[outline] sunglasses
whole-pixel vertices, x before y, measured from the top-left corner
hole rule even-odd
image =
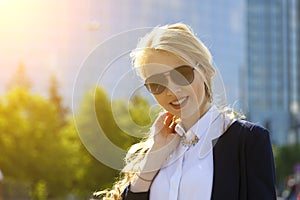
[[[189,85],[193,82],[194,78],[194,69],[196,69],[192,67],[187,65],[183,65],[176,68],[167,72],[153,75],[146,79],[144,84],[148,91],[153,94],[158,94],[162,93],[165,89],[168,83],[168,78],[167,80],[166,74],[169,74],[172,81],[174,83],[180,86],[185,86]]]

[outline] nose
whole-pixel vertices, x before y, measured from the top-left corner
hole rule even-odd
[[[167,88],[166,86],[167,94],[167,95],[171,95],[178,94],[180,91],[181,93],[181,86],[178,85],[174,83],[171,79],[169,75],[167,76],[166,77],[168,81]]]

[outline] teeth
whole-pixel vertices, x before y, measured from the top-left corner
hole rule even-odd
[[[178,106],[183,103],[186,99],[187,97],[183,98],[178,100],[178,101],[172,102],[170,103],[176,106]]]

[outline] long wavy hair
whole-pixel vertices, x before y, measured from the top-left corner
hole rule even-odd
[[[139,40],[136,49],[132,51],[131,56],[134,68],[135,68],[142,78],[144,78],[143,68],[141,66],[144,58],[149,50],[163,51],[168,52],[180,57],[192,66],[197,66],[205,84],[206,95],[207,95],[211,101],[213,97],[212,92],[212,78],[215,74],[215,70],[212,63],[212,56],[207,48],[194,34],[190,27],[182,23],[174,24],[156,27],[149,33]],[[135,174],[138,170],[139,163],[141,162],[153,143],[151,137],[144,138],[141,142],[140,142],[131,146],[125,158],[125,166],[121,172],[118,180],[111,189],[94,193],[94,196],[100,197],[104,200],[116,200],[120,199],[121,195],[124,190],[133,179]]]

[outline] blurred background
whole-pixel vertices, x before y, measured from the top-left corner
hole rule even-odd
[[[85,85],[76,89],[77,101],[72,101],[74,83],[84,61],[96,46],[116,35],[128,30],[180,22],[190,25],[199,38],[207,45],[211,52],[216,66],[222,75],[227,94],[227,105],[244,113],[249,120],[264,126],[271,131],[276,168],[278,196],[291,199],[299,191],[300,179],[300,61],[300,0],[192,0],[188,1],[180,0],[169,1],[149,0],[112,1],[108,0],[65,0],[61,1],[39,0],[0,0],[0,161],[0,200],[25,200],[29,199],[46,200],[67,199],[71,200],[88,199],[94,191],[109,188],[118,176],[118,171],[103,164],[93,157],[82,144],[77,130],[81,129],[87,134],[93,133],[96,129],[91,119],[95,110],[98,122],[105,133],[112,142],[125,150],[140,138],[129,136],[114,120],[112,106],[119,114],[123,126],[140,135],[137,127],[131,127],[130,120],[141,126],[149,127],[152,119],[143,112],[152,106],[151,100],[138,95],[125,99],[121,93],[112,95],[113,81],[97,84],[90,81],[88,76],[84,78]],[[73,119],[72,107],[81,113],[76,124]],[[109,80],[117,80],[121,75],[116,72],[109,74]],[[113,51],[123,44],[117,44],[106,51]],[[123,68],[130,69],[129,63]],[[90,87],[97,87],[92,92]]]

